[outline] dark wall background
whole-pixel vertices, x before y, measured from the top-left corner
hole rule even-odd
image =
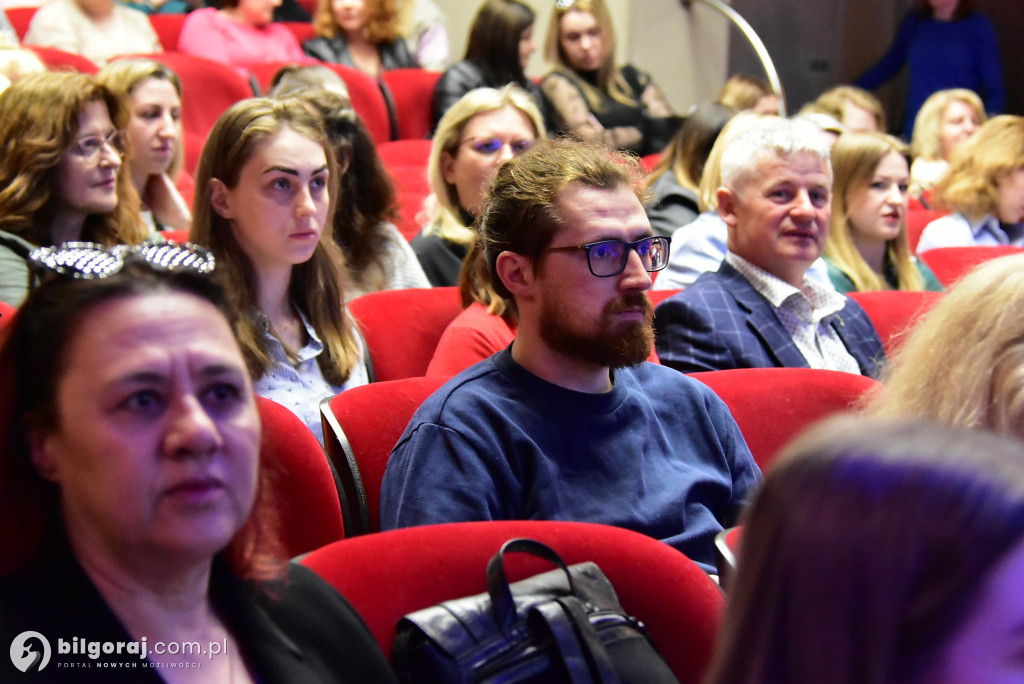
[[[752,26],[764,42],[774,62],[786,93],[789,112],[793,113],[824,90],[835,85],[852,81],[881,56],[890,44],[900,21],[913,6],[913,0],[768,0],[733,0],[732,5]],[[976,0],[977,8],[993,20],[999,39],[1007,97],[1007,112],[1024,115],[1024,23],[1024,4],[1019,0]],[[763,74],[752,51],[739,33],[734,31],[730,37],[729,73]],[[889,114],[892,127],[896,129],[903,118],[905,79],[904,74],[876,92]]]

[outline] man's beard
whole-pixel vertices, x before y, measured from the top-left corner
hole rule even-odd
[[[577,330],[569,319],[574,312],[560,312],[549,306],[542,307],[540,317],[540,337],[552,349],[566,356],[612,369],[639,365],[650,356],[654,340],[652,324],[654,308],[644,292],[626,294],[605,307],[596,330],[588,332]],[[641,306],[644,312],[644,320],[615,324],[614,317],[617,312]]]

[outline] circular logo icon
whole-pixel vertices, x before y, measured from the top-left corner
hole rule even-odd
[[[47,639],[40,633],[33,631],[25,631],[18,635],[11,644],[10,653],[13,664],[22,672],[37,671],[44,669],[49,662],[51,655],[51,648]]]

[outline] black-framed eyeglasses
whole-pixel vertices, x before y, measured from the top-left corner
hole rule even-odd
[[[120,271],[128,259],[139,258],[155,268],[166,271],[186,270],[201,274],[209,274],[215,269],[215,259],[212,253],[201,247],[191,243],[181,244],[172,242],[158,243],[147,243],[137,246],[121,245],[110,247],[90,242],[67,242],[61,246],[38,248],[29,255],[29,263],[35,273],[45,272],[77,279],[100,279],[112,276]]]
[[[469,138],[460,142],[459,145],[469,144],[474,151],[485,156],[489,156],[500,152],[504,145],[508,144],[513,154],[517,156],[531,147],[536,141],[529,139],[506,141],[498,137],[490,137],[488,138]]]
[[[73,148],[87,161],[91,162],[95,160],[101,152],[105,145],[109,145],[118,157],[123,159],[125,155],[125,141],[126,137],[124,132],[120,130],[114,130],[106,136],[94,135],[90,135],[79,138],[76,142]]]
[[[671,238],[664,236],[651,236],[632,242],[626,242],[619,240],[606,240],[575,246],[548,247],[542,251],[573,251],[580,250],[586,253],[590,272],[596,277],[609,277],[621,274],[625,269],[631,249],[637,253],[646,271],[655,272],[664,269],[667,265],[669,257]]]

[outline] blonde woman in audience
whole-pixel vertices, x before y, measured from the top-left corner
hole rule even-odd
[[[337,195],[332,190],[339,171],[333,150],[314,111],[299,101],[256,98],[236,103],[221,116],[211,131],[197,170],[192,241],[208,247],[217,259],[217,271],[240,318],[238,330],[243,352],[255,383],[256,392],[288,407],[322,440],[319,400],[368,381],[365,354],[358,330],[345,308],[344,259],[330,232]]]
[[[954,212],[928,224],[922,233],[917,252],[940,247],[980,245],[1024,245],[1024,116],[1000,115],[989,120],[968,140],[959,146],[953,155],[949,170],[943,179],[933,187],[933,196],[937,206]]]
[[[162,46],[146,14],[137,10],[122,5],[114,0],[48,0],[33,16],[23,44],[56,48],[68,52],[82,55],[97,65],[102,65],[117,55],[130,54],[146,54],[162,52]]]
[[[717,104],[739,111],[751,109],[754,113],[779,115],[780,111],[780,103],[779,96],[772,90],[770,85],[762,80],[743,74],[737,74],[730,77],[723,86],[716,99]]]
[[[814,102],[807,104],[799,114],[818,112],[827,114],[842,124],[846,130],[860,132],[886,132],[887,128],[886,113],[880,102],[869,92],[854,86],[842,85],[833,88],[820,95]]]
[[[704,167],[716,140],[723,129],[735,114],[736,110],[722,104],[705,102],[696,106],[664,152],[648,179],[648,188],[653,197],[646,210],[655,234],[671,236],[675,230],[696,220],[700,213],[699,186]]]
[[[874,290],[943,290],[942,286],[925,264],[912,255],[908,242],[906,223],[908,204],[909,171],[906,145],[893,136],[880,133],[847,133],[840,136],[832,150],[833,186],[831,219],[824,257],[832,283],[840,293]]]
[[[307,55],[321,61],[342,64],[359,69],[375,78],[379,78],[384,71],[399,68],[414,68],[418,66],[398,32],[398,15],[397,0],[319,0],[313,22],[318,37],[303,42],[302,48]]]
[[[142,202],[142,216],[151,231],[169,230],[189,230],[191,223],[191,213],[175,184],[184,159],[183,128],[181,118],[181,102],[182,86],[179,77],[169,68],[155,60],[126,58],[111,62],[100,70],[96,80],[129,101],[130,117],[126,131],[130,144],[130,152],[127,161],[132,183]]]
[[[333,237],[344,253],[349,281],[346,288],[346,295],[349,301],[363,294],[383,290],[431,287],[411,247],[394,223],[397,216],[396,196],[392,182],[370,135],[347,99],[336,93],[321,89],[308,89],[297,96],[319,113],[339,163],[340,177],[331,189],[338,193],[333,224]]]
[[[93,77],[75,72],[47,73],[25,76],[0,95],[0,300],[17,307],[27,295],[29,269],[25,258],[33,248],[83,240],[107,245],[140,243],[147,235],[139,216],[137,196],[123,162],[129,114],[125,103],[110,89],[96,82]]]
[[[546,40],[545,57],[556,67],[542,81],[542,88],[552,105],[560,131],[571,133],[586,141],[603,144],[611,149],[628,150],[641,155],[661,152],[678,129],[682,120],[671,111],[663,94],[649,75],[630,65],[620,67],[615,64],[615,37],[610,13],[604,0],[556,0]]]
[[[530,95],[516,86],[510,84],[500,89],[482,88],[471,91],[444,114],[434,135],[427,174],[433,194],[427,204],[435,204],[434,217],[411,244],[432,286],[453,286],[457,284],[463,260],[476,235],[472,226],[481,206],[488,184],[501,164],[529,147],[545,133],[542,117]]]
[[[817,427],[788,448],[773,465],[745,514],[742,541],[723,626],[707,684],[964,684],[1022,681],[1024,664],[1020,658],[1020,617],[1024,610],[1019,578],[1024,570],[1024,460],[1017,440],[932,423],[844,417]]]
[[[911,193],[919,197],[943,177],[949,169],[949,160],[957,147],[977,131],[986,120],[986,114],[980,97],[972,91],[965,89],[952,89],[935,92],[925,101],[918,113],[914,124],[912,146],[913,162],[911,168]]]
[[[894,355],[883,375],[883,389],[868,402],[868,412],[882,416],[921,418],[968,428],[987,430],[1024,438],[1024,317],[1024,256],[1014,255],[992,260],[979,265],[952,287],[931,311],[919,321]]]

